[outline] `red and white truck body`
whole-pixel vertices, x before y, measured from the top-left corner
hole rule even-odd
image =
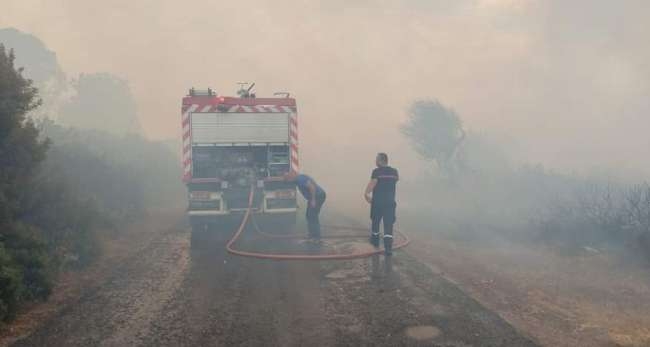
[[[282,179],[286,173],[299,170],[298,147],[298,125],[296,101],[285,93],[282,97],[258,98],[242,89],[239,97],[218,96],[212,90],[200,91],[192,89],[182,100],[182,155],[183,181],[188,189],[188,214],[192,220],[208,220],[246,210],[248,206],[248,196],[252,186],[256,189],[253,207],[256,212],[267,214],[295,214],[297,209],[295,184]]]

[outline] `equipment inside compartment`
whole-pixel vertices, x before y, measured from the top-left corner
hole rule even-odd
[[[239,185],[246,185],[258,179],[281,176],[289,171],[289,145],[267,145],[263,146],[211,147],[194,147],[193,152],[193,178],[217,178]]]

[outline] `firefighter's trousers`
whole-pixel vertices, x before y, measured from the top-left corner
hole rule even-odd
[[[371,219],[372,223],[371,228],[371,240],[379,240],[380,232],[380,225],[383,220],[384,234],[383,240],[387,255],[392,251],[393,235],[393,226],[396,220],[396,202],[382,203],[377,203],[373,202],[371,206]]]

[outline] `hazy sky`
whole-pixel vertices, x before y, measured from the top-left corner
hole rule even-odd
[[[211,86],[222,94],[233,94],[239,81],[257,81],[259,96],[278,90],[289,91],[298,98],[304,162],[327,173],[338,173],[333,164],[345,154],[354,174],[366,172],[378,150],[400,153],[406,147],[396,128],[405,118],[404,111],[414,98],[432,97],[455,109],[463,118],[468,128],[488,134],[512,146],[510,151],[519,158],[569,170],[620,167],[639,171],[649,169],[650,129],[650,1],[557,0],[553,1],[483,0],[413,0],[389,1],[351,0],[291,1],[287,0],[211,1],[116,0],[102,1],[74,0],[1,0],[0,26],[11,26],[38,36],[57,54],[63,69],[71,75],[83,72],[110,72],[128,79],[138,101],[142,126],[151,138],[166,138],[179,135],[179,103],[188,86]],[[413,156],[393,159],[405,166]]]

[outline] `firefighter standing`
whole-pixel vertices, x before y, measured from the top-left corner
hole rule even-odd
[[[295,182],[299,190],[308,203],[306,214],[306,217],[308,225],[309,238],[315,241],[320,241],[320,236],[321,238],[319,217],[320,211],[326,199],[326,193],[312,178],[306,175],[293,172],[286,175],[284,179]]]
[[[371,205],[370,217],[372,222],[370,240],[371,244],[377,248],[379,247],[380,234],[379,230],[380,224],[383,219],[384,231],[384,243],[385,255],[389,256],[392,255],[393,234],[393,226],[396,220],[396,202],[395,198],[396,188],[396,184],[399,179],[398,171],[394,168],[388,166],[388,156],[384,153],[379,153],[376,158],[376,164],[377,168],[373,170],[370,181],[366,187],[365,198]]]

